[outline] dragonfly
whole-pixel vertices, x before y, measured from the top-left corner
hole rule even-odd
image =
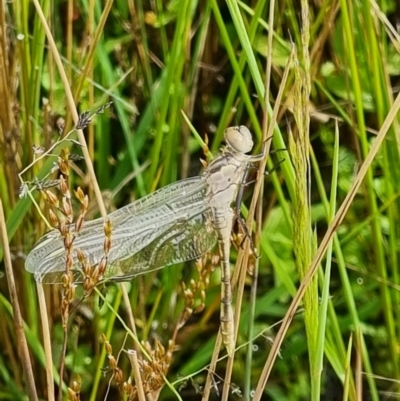
[[[93,266],[98,265],[104,256],[104,223],[107,218],[111,224],[111,245],[107,259],[107,264],[102,280],[107,281],[126,281],[143,274],[168,266],[200,258],[218,243],[221,263],[221,335],[228,354],[232,356],[234,349],[234,316],[233,312],[230,265],[230,241],[232,228],[240,205],[242,191],[249,169],[265,158],[265,153],[254,155],[247,155],[253,148],[252,136],[247,126],[228,127],[224,133],[225,145],[221,148],[219,156],[213,159],[204,170],[201,175],[178,181],[162,188],[111,213],[106,217],[85,222],[79,233],[75,231],[75,226],[71,223],[70,230],[73,235],[73,265],[72,270],[74,283],[83,282],[82,264],[78,261],[78,251],[84,254],[86,260]],[[36,282],[55,284],[62,282],[62,278],[66,271],[66,254],[63,238],[59,230],[53,229],[40,238],[27,257],[25,264],[26,270],[34,274]]]

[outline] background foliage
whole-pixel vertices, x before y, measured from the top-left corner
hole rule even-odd
[[[58,366],[64,359],[64,397],[89,400],[128,398],[122,384],[132,375],[130,358],[122,351],[139,347],[127,331],[133,313],[139,341],[148,341],[147,350],[167,364],[166,377],[171,385],[151,394],[154,399],[216,399],[329,400],[376,400],[399,396],[399,188],[399,127],[396,119],[366,175],[332,241],[316,277],[288,329],[265,386],[259,381],[281,322],[309,266],[323,235],[349,191],[385,119],[397,113],[396,95],[400,70],[400,37],[395,28],[400,10],[397,1],[286,1],[270,4],[266,1],[136,1],[130,0],[84,1],[16,0],[0,4],[0,123],[0,195],[5,217],[15,283],[31,359],[21,361],[16,313],[11,306],[8,274],[0,280],[1,351],[0,356],[0,394],[2,399],[53,399],[53,390],[45,388],[50,366],[44,355],[42,327],[34,278],[24,270],[24,259],[46,227],[30,197],[19,199],[20,174],[36,157],[33,146],[47,149],[60,139],[60,125],[65,133],[74,128],[74,103],[79,114],[89,111],[96,116],[83,132],[95,174],[95,180],[86,161],[72,162],[69,183],[71,190],[80,186],[91,198],[87,218],[97,217],[101,210],[95,195],[96,179],[108,212],[174,181],[199,173],[205,150],[184,119],[185,114],[214,154],[221,145],[224,130],[230,125],[246,125],[254,132],[255,153],[260,152],[267,113],[274,130],[269,170],[254,238],[261,258],[250,258],[242,290],[237,350],[231,366],[225,357],[209,369],[219,325],[219,268],[209,275],[204,310],[191,316],[176,332],[187,301],[180,284],[201,280],[194,262],[139,277],[126,285],[129,299],[124,299],[119,285],[107,285],[106,305],[100,308],[97,293],[79,303],[69,318],[67,349],[63,358],[60,287],[45,286],[56,390],[59,386]],[[85,153],[77,143],[63,142],[50,156],[36,162],[21,178],[30,182],[47,175],[64,146],[74,154]],[[155,363],[141,362],[147,385],[165,383]],[[23,368],[32,367],[36,390],[30,387]],[[33,196],[46,217],[48,206],[35,190]],[[251,198],[250,184],[242,210],[246,217]],[[49,40],[41,14],[47,22],[55,44]],[[205,382],[210,369],[216,372],[210,385]],[[62,81],[57,56],[61,60],[66,79]],[[175,331],[175,347],[165,354]],[[101,113],[95,111],[112,100],[112,105]],[[195,293],[195,307],[201,303],[201,296]],[[233,249],[231,263],[239,259]],[[82,288],[77,288],[76,298],[82,297]],[[276,117],[271,115],[277,102]],[[282,101],[277,101],[281,89]]]

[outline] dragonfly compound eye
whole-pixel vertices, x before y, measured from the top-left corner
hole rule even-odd
[[[241,153],[245,153],[250,152],[253,147],[253,142],[251,134],[248,128],[244,126],[238,127],[230,127],[225,130],[225,139],[229,146],[236,151]]]

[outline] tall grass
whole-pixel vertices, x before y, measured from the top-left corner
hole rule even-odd
[[[1,399],[54,399],[61,387],[63,399],[144,399],[217,399],[327,400],[380,400],[399,393],[399,220],[399,139],[397,81],[400,74],[398,35],[391,23],[400,9],[396,3],[325,1],[318,6],[304,1],[270,2],[210,1],[205,2],[81,1],[13,1],[0,4],[0,124],[0,181],[2,253],[5,274],[0,283],[0,315],[2,319],[0,363]],[[19,198],[20,181],[34,183],[49,175],[63,148],[84,158],[70,163],[68,182],[71,192],[79,186],[89,197],[86,219],[98,217],[180,179],[200,173],[200,160],[218,152],[225,128],[232,125],[246,125],[253,131],[256,154],[265,146],[271,146],[263,192],[255,169],[248,181],[256,181],[254,194],[263,193],[257,207],[251,196],[253,185],[247,185],[241,210],[255,236],[257,259],[237,227],[233,233],[231,261],[234,269],[237,336],[235,358],[227,358],[219,337],[220,283],[219,263],[210,257],[144,275],[122,285],[108,284],[105,296],[100,288],[87,297],[78,285],[65,327],[60,286],[39,286],[24,268],[24,260],[37,239],[47,230],[48,206],[36,190],[30,196]],[[96,115],[84,131],[74,128],[86,110]],[[36,148],[56,145],[49,156],[41,157]],[[80,202],[71,201],[74,214],[79,215]],[[62,141],[63,136],[72,130],[72,141]],[[112,101],[102,114],[95,111]]]

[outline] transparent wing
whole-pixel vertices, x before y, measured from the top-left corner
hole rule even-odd
[[[211,210],[206,197],[207,187],[203,177],[196,177],[174,183],[155,192],[108,215],[112,226],[111,244],[105,278],[116,280],[126,280],[136,275],[177,263],[197,258],[206,252],[215,244],[217,237],[211,221]],[[58,230],[52,230],[42,237],[28,256],[25,265],[26,269],[34,274],[37,281],[49,283],[59,283],[65,268],[65,252],[63,240]],[[104,233],[103,228],[104,218],[86,222],[80,233],[74,238],[73,266],[75,281],[81,281],[80,266],[75,250],[80,249],[92,265],[97,265],[103,256]]]

